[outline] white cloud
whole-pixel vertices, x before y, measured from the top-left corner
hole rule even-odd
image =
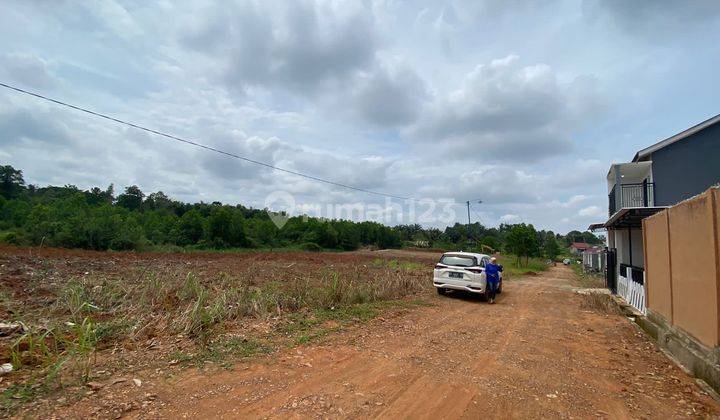
[[[600,217],[605,216],[606,212],[601,208],[598,206],[590,206],[588,207],[582,208],[582,209],[578,211],[578,215],[582,217]]]
[[[511,224],[520,223],[521,221],[521,217],[515,214],[506,214],[502,216],[499,219],[501,223]]]
[[[435,151],[440,151],[457,158],[475,158],[482,156],[499,159],[531,162],[569,152],[574,148],[569,135],[569,127],[589,116],[589,108],[582,113],[572,106],[572,99],[581,94],[589,100],[593,95],[580,83],[566,84],[559,82],[556,72],[546,64],[523,66],[518,55],[509,55],[478,66],[466,75],[460,87],[437,99],[430,111],[411,131],[411,135],[419,141],[433,144]]]

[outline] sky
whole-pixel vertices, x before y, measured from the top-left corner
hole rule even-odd
[[[117,191],[133,183],[147,193],[161,190],[176,200],[230,203],[323,216],[440,226],[468,220],[465,201],[472,200],[471,219],[487,225],[522,222],[558,232],[585,230],[590,223],[607,220],[607,189],[605,177],[611,163],[631,161],[635,152],[720,113],[720,2],[713,0],[678,1],[624,0],[284,1],[24,1],[6,0],[0,17],[0,81],[268,164],[368,190],[419,199],[407,202],[332,186],[241,161],[133,129],[0,88],[0,163],[22,169],[27,182],[43,186],[72,184],[82,188],[114,184]],[[358,211],[338,215],[338,207],[353,204]]]

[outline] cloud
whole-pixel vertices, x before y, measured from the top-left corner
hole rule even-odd
[[[214,134],[210,140],[210,144],[214,147],[225,152],[248,158],[271,165],[275,164],[276,156],[279,151],[289,147],[273,136],[267,139],[255,136],[248,136],[242,132],[235,130],[230,132]],[[244,179],[248,180],[259,177],[263,172],[267,173],[269,169],[249,162],[216,153],[208,152],[203,155],[201,166],[211,175],[229,181]]]
[[[499,220],[501,223],[512,224],[520,223],[522,218],[518,215],[514,214],[506,214],[502,216],[501,216]]]
[[[551,156],[567,153],[573,146],[569,135],[578,116],[570,100],[586,88],[588,83],[561,84],[550,66],[543,64],[521,67],[518,56],[511,55],[478,66],[467,75],[459,88],[438,99],[428,114],[423,117],[423,122],[411,129],[411,135],[421,142],[435,144],[433,152],[443,151],[447,154],[459,159],[467,158],[472,159],[484,158],[532,162]]]
[[[72,146],[73,140],[66,125],[58,121],[49,111],[32,111],[21,108],[0,109],[0,133],[2,133],[2,144],[7,147],[13,145],[25,147],[55,148]]]
[[[361,74],[353,80],[350,96],[354,108],[362,119],[378,126],[399,126],[408,124],[416,120],[429,96],[425,82],[407,65],[401,63],[382,65],[370,72]]]
[[[695,0],[690,3],[681,1],[669,1],[661,2],[650,0],[625,1],[621,0],[583,0],[583,10],[586,17],[591,20],[603,19],[607,20],[617,27],[630,34],[648,39],[665,38],[669,39],[683,37],[690,33],[697,31],[702,32],[704,27],[720,20],[720,4],[715,0]]]
[[[591,206],[583,208],[582,209],[578,211],[578,215],[582,217],[602,217],[606,215],[606,211],[605,211],[601,208],[598,206]]]
[[[46,61],[34,54],[22,53],[6,53],[0,55],[0,77],[7,82],[19,82],[25,86],[43,90],[49,90],[54,88],[58,85],[58,80],[52,73],[50,69],[50,64]]]
[[[354,157],[310,150],[297,150],[290,153],[284,153],[282,158],[278,161],[278,165],[282,167],[340,183],[366,189],[381,189],[387,185],[386,181],[390,176],[389,172],[394,160],[376,156],[364,156]],[[327,185],[322,184],[294,176],[283,176],[284,188],[293,188],[300,187],[302,192],[327,190]],[[343,194],[347,194],[348,190],[341,190]]]
[[[234,4],[221,11],[217,9],[208,11],[206,17],[202,15],[190,26],[188,35],[183,38],[186,45],[203,54],[229,58],[222,66],[222,79],[229,87],[242,90],[256,86],[269,89],[279,87],[300,93],[315,92],[326,85],[343,81],[352,76],[359,70],[365,69],[373,62],[377,42],[371,17],[365,9],[356,4],[339,5],[332,2],[319,2],[303,1],[293,2],[263,1]]]

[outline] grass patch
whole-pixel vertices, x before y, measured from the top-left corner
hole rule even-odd
[[[575,280],[579,287],[586,288],[602,288],[606,287],[604,274],[598,273],[584,272],[582,264],[571,263],[570,266],[573,271],[575,275]]]
[[[526,275],[530,275],[544,271],[548,269],[548,266],[544,260],[540,258],[531,258],[526,262],[523,257],[518,261],[517,257],[513,255],[502,255],[498,257],[498,261],[503,267],[503,274],[511,278],[517,276]]]
[[[319,340],[331,333],[341,330],[348,326],[369,321],[377,317],[385,310],[396,308],[410,308],[420,306],[426,306],[431,305],[423,300],[416,299],[411,301],[401,300],[392,300],[357,304],[349,306],[336,308],[320,308],[310,312],[295,313],[287,317],[287,321],[280,329],[281,333],[290,339],[289,346],[304,344]]]
[[[207,362],[217,363],[221,363],[244,358],[271,353],[275,347],[271,343],[254,338],[236,337],[221,337],[214,341],[207,343],[194,353],[189,353],[177,350],[171,353],[167,359],[168,363],[185,367],[194,366],[199,368],[204,366]]]

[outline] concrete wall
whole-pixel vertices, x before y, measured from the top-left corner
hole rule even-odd
[[[683,330],[707,346],[714,347],[720,345],[720,303],[718,297],[720,290],[720,273],[719,260],[720,238],[718,232],[720,221],[717,208],[718,190],[715,188],[648,218],[643,221],[644,241],[646,252],[646,290],[648,308],[654,312],[663,316],[673,325]]]
[[[672,299],[671,268],[670,249],[668,227],[668,213],[664,211],[644,220],[644,240],[646,256],[649,263],[645,268],[647,281],[646,294],[646,305],[666,320],[666,322],[672,323],[673,317]]]
[[[649,159],[653,161],[653,178],[655,182],[655,205],[662,206],[672,205],[702,192],[708,188],[720,182],[720,131],[720,124],[716,124],[674,143],[653,153]]]

